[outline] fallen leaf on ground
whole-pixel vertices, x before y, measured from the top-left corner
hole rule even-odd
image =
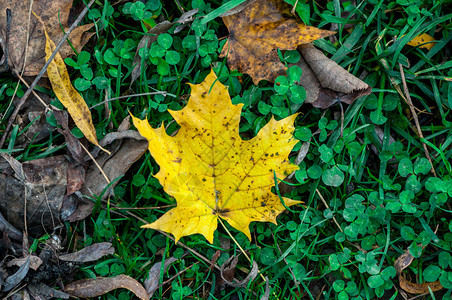
[[[27,275],[30,268],[30,256],[28,256],[25,261],[15,273],[9,276],[2,282],[2,286],[1,291],[5,292],[9,291],[18,285]]]
[[[148,273],[148,277],[143,284],[147,293],[149,298],[151,298],[153,294],[157,289],[159,284],[160,274],[160,273],[162,269],[162,262],[158,262],[152,266]],[[163,268],[163,272],[166,272],[167,267],[178,260],[179,259],[172,257],[170,257],[165,259]]]
[[[60,299],[69,299],[70,295],[61,291],[50,287],[43,283],[36,283],[38,284],[33,284],[27,285],[27,289],[30,294],[35,298],[33,299],[51,299],[55,298]]]
[[[114,277],[100,277],[89,279],[84,279],[73,282],[65,286],[65,292],[71,295],[76,297],[87,298],[97,297],[119,288],[125,288],[129,290],[135,294],[138,298],[143,300],[147,300],[148,298],[146,291],[140,283],[136,280],[126,275],[122,274]]]
[[[104,147],[111,143],[113,143],[107,148],[111,150],[111,156],[106,153],[102,153],[95,159],[113,184],[109,185],[100,171],[93,163],[86,171],[85,183],[82,187],[81,192],[85,195],[90,197],[94,195],[100,196],[108,185],[109,189],[102,196],[103,199],[113,194],[113,188],[119,183],[117,178],[124,175],[133,163],[139,159],[145,152],[147,148],[148,142],[135,131],[129,130],[121,132],[115,132],[107,134],[99,143]],[[93,153],[98,152],[94,150]],[[94,203],[90,201],[91,205]]]
[[[443,287],[438,280],[434,282],[426,283],[414,283],[409,281],[405,278],[403,274],[403,270],[407,268],[413,262],[414,258],[407,249],[405,253],[404,253],[395,261],[394,266],[397,272],[399,280],[400,287],[407,292],[413,294],[420,294],[429,293],[430,289],[433,292],[443,289]]]
[[[83,98],[73,86],[70,80],[66,66],[59,52],[57,52],[54,58],[48,67],[47,72],[50,81],[55,94],[60,101],[67,109],[77,127],[81,130],[85,137],[92,143],[99,146],[97,139],[96,132],[92,120],[91,112]],[[50,38],[47,32],[45,24],[41,21],[46,38],[45,51],[47,60],[49,59],[56,47],[54,43]]]
[[[248,286],[248,284],[256,278],[258,274],[258,266],[255,260],[253,260],[252,268],[244,280],[238,280],[234,278],[237,262],[238,264],[238,258],[240,255],[237,256],[230,257],[227,261],[223,263],[220,270],[220,274],[223,281],[221,284],[225,283],[230,286],[237,288],[239,287],[243,288]]]
[[[37,75],[45,64],[45,37],[41,28],[34,17],[29,18],[30,14],[30,4],[33,4],[32,9],[46,24],[48,28],[48,34],[52,40],[59,42],[64,34],[62,26],[66,32],[72,24],[68,24],[69,17],[73,0],[38,0],[25,2],[21,0],[12,0],[10,1],[0,1],[0,40],[7,41],[8,52],[3,49],[3,53],[8,53],[8,64],[14,72],[20,73],[25,63],[25,68],[23,76],[33,76]],[[87,24],[76,28],[70,33],[69,40],[78,53],[88,41],[95,33],[86,32],[94,26],[93,24]],[[63,59],[68,57],[74,53],[69,43],[65,42],[62,46],[59,51]],[[9,7],[11,14],[10,35],[7,37],[7,16],[6,11]],[[27,44],[27,33],[29,36],[28,51],[25,51]],[[24,58],[25,53],[28,55]]]
[[[224,17],[223,20],[229,31],[229,37],[221,52],[221,57],[227,56],[229,68],[250,75],[256,85],[262,80],[274,81],[279,75],[285,75],[285,66],[281,63],[276,50],[278,48],[282,50],[294,50],[299,45],[311,42],[317,39],[334,34],[334,32],[320,29],[305,25],[299,20],[285,17],[290,14],[291,7],[282,0],[258,0],[251,3],[238,13]]]
[[[67,146],[67,149],[72,158],[78,163],[82,165],[86,165],[86,161],[85,161],[83,156],[84,152],[78,139],[73,135],[68,126],[68,115],[66,111],[58,109],[52,105],[52,112],[58,124],[62,128],[57,128],[58,132],[62,134],[65,138]]]
[[[310,103],[315,107],[325,109],[339,101],[350,104],[359,97],[370,94],[371,87],[344,69],[335,62],[327,57],[319,50],[311,44],[306,44],[298,47],[301,56],[300,60],[297,64],[303,71],[302,75],[300,79],[300,83],[306,90],[306,103]]]
[[[63,255],[59,256],[59,259],[65,261],[69,261],[81,263],[84,263],[98,260],[104,256],[112,254],[116,251],[115,250],[110,242],[102,242],[102,243],[98,243],[91,245],[76,252]]]
[[[177,243],[181,237],[197,233],[201,234],[212,244],[219,217],[225,220],[232,226],[243,233],[251,240],[249,225],[252,221],[271,222],[276,224],[276,217],[285,209],[279,197],[271,192],[274,182],[274,171],[278,178],[283,178],[299,167],[290,163],[287,157],[297,142],[292,135],[296,114],[277,122],[273,117],[259,132],[254,139],[243,141],[239,135],[239,126],[242,104],[233,105],[226,87],[217,80],[217,75],[212,71],[201,84],[191,86],[191,96],[186,107],[179,111],[169,111],[181,127],[174,137],[167,136],[163,126],[153,129],[146,120],[139,120],[133,116],[133,123],[142,135],[148,139],[150,152],[161,168],[156,177],[167,193],[176,199],[177,207],[172,209],[155,222],[142,227],[162,230],[173,234]],[[301,202],[283,198],[287,207]]]
[[[20,267],[25,263],[30,262],[30,268],[36,271],[42,263],[42,261],[39,257],[34,255],[30,255],[29,257],[17,258],[13,259],[7,263],[7,267],[16,266]]]
[[[24,209],[27,208],[27,223],[30,236],[39,236],[45,233],[44,228],[49,232],[53,232],[54,226],[59,225],[59,212],[67,187],[67,171],[70,164],[64,156],[56,156],[48,158],[32,160],[22,163],[15,161],[21,165],[19,169],[16,163],[16,170],[7,169],[0,173],[0,210],[5,212],[4,216],[8,222],[18,229],[23,230],[25,225],[24,220]],[[25,207],[24,199],[28,200]],[[17,179],[17,176],[23,179]]]
[[[414,47],[419,46],[419,48],[424,48],[429,50],[432,49],[435,44],[435,39],[431,36],[425,33],[424,33],[415,37],[410,41],[407,44]]]

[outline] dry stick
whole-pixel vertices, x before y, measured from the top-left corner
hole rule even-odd
[[[169,205],[160,206],[152,207],[116,207],[113,209],[122,210],[145,210],[160,209],[172,207],[176,206],[174,205],[176,204],[173,204]]]
[[[403,67],[401,63],[399,63],[400,72],[403,86],[405,95],[406,95],[407,104],[409,105],[411,113],[415,122],[416,127],[418,134],[421,139],[422,144],[423,146],[424,152],[431,165],[431,171],[436,178],[438,176],[437,175],[434,168],[431,157],[428,151],[426,144],[422,141],[424,138],[419,122],[417,115],[415,111],[414,106],[411,99],[405,78]]]
[[[0,149],[2,148],[8,134],[11,128],[12,124],[17,116],[19,111],[32,91],[46,71],[58,51],[69,36],[71,32],[75,29],[84,17],[95,0],[91,0],[68,30],[67,31],[58,44],[49,59],[45,64],[33,82],[20,100],[18,104],[10,118],[1,140],[0,141]]]
[[[83,144],[79,142],[79,143],[83,149],[93,161],[96,166],[99,170],[109,185],[111,182],[106,174],[101,167],[97,162],[95,159],[88,150]]]
[[[200,263],[199,261],[195,263],[185,268],[185,269],[180,271],[172,277],[165,281],[161,284],[156,287],[155,286],[155,291],[156,290],[165,285],[171,282],[176,278],[189,269],[195,265],[199,264]]]
[[[200,258],[208,264],[211,265],[211,261],[193,249],[182,243],[183,242],[178,241],[176,244],[188,250]],[[171,236],[164,232],[160,230],[156,230],[158,231],[165,236],[169,238],[174,241],[176,240]],[[217,265],[215,263],[214,267],[219,271],[221,271],[221,268]],[[145,222],[147,223],[146,220]],[[129,213],[128,211],[127,213]]]
[[[150,95],[162,95],[166,96],[168,92],[164,91],[159,91],[157,92],[149,92],[145,93],[128,95],[122,96],[117,97],[105,100],[90,107],[90,109],[94,108],[108,102],[120,99],[128,98],[132,97],[136,97]]]
[[[316,189],[316,191],[321,200],[326,207],[328,210],[329,208],[329,207],[322,195],[318,189]],[[333,214],[333,220],[341,232],[343,232],[343,231],[339,224],[335,218]]]
[[[33,90],[32,92],[34,95],[41,103],[46,109],[46,110],[50,108],[49,107],[47,103],[45,103],[45,101]],[[17,75],[21,82],[24,83],[27,88],[29,88],[30,87],[27,82],[22,78],[20,74],[16,73],[16,77]]]

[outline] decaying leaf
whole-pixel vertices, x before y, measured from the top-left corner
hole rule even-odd
[[[120,176],[123,176],[134,162],[138,160],[145,152],[147,148],[147,141],[135,131],[128,130],[121,132],[115,132],[107,134],[100,142],[101,146],[106,147],[108,144],[113,143],[108,147],[111,151],[111,156],[106,153],[102,153],[95,159],[113,184],[109,186],[103,175],[97,167],[92,163],[88,169],[87,168],[85,182],[81,190],[82,194],[89,196],[95,195],[100,196],[107,186],[110,188],[101,196],[104,198],[113,194],[113,189],[119,181],[115,180]],[[93,206],[93,202],[90,201],[91,206]],[[98,151],[92,151],[95,153]],[[89,215],[91,212],[89,209]]]
[[[102,243],[98,243],[91,245],[76,252],[63,255],[59,256],[59,259],[63,261],[69,261],[81,263],[95,261],[99,259],[104,256],[112,254],[116,251],[115,250],[110,242],[102,242]]]
[[[236,267],[238,260],[239,256],[233,256],[223,263],[220,270],[220,274],[223,281],[228,285],[234,287],[245,287],[258,276],[258,266],[256,260],[253,261],[252,268],[244,280],[238,280],[234,278]]]
[[[67,109],[77,127],[81,130],[85,137],[92,143],[99,146],[97,139],[96,132],[92,120],[91,113],[85,101],[71,83],[65,64],[60,54],[57,53],[47,69],[47,73],[54,92],[60,101]],[[49,59],[55,49],[55,43],[50,39],[43,22],[42,24],[46,38],[45,51],[47,60]]]
[[[116,289],[121,288],[125,288],[129,290],[135,294],[139,299],[143,300],[147,300],[148,298],[146,291],[140,283],[136,280],[126,275],[121,274],[117,276],[108,278],[104,277],[100,277],[88,279],[84,279],[73,282],[65,286],[65,292],[73,296],[77,297],[88,298],[97,297],[104,294]]]
[[[8,44],[0,43],[4,46],[3,53],[7,53],[8,64],[13,71],[20,73],[25,62],[25,67],[23,76],[33,76],[38,74],[45,62],[45,37],[41,27],[36,23],[38,22],[32,15],[30,19],[30,4],[33,5],[31,10],[37,14],[46,23],[47,27],[48,33],[52,40],[59,42],[70,26],[68,22],[73,0],[38,0],[25,2],[20,0],[0,0],[0,40],[8,41]],[[69,37],[72,46],[79,52],[82,48],[95,33],[87,32],[95,24],[87,24],[73,29]],[[73,54],[73,50],[69,44],[65,42],[59,51],[63,59]],[[11,9],[11,16],[10,33],[7,37],[7,20],[6,9]],[[29,35],[28,50],[25,51],[27,44],[27,34]],[[9,51],[5,51],[6,46]]]
[[[424,48],[429,50],[432,49],[435,44],[435,39],[431,36],[425,33],[424,33],[415,37],[410,41],[407,44],[414,47],[419,46],[419,48]]]
[[[30,255],[29,257],[16,258],[11,260],[7,264],[8,267],[15,266],[21,267],[24,263],[30,263],[29,268],[30,268],[36,271],[42,263],[42,261],[39,257],[34,255]]]
[[[399,257],[394,264],[394,268],[396,269],[399,280],[400,287],[407,292],[413,294],[418,294],[429,293],[430,289],[433,292],[443,289],[443,287],[439,281],[432,282],[428,283],[414,283],[407,280],[404,276],[402,272],[413,262],[414,258],[407,249],[406,252]]]
[[[28,273],[30,268],[30,256],[28,256],[25,261],[19,268],[15,273],[7,277],[4,281],[3,286],[1,290],[5,292],[9,291],[19,284],[25,277]]]
[[[272,222],[276,224],[276,217],[285,209],[278,196],[271,192],[274,182],[274,171],[279,179],[299,168],[289,162],[287,158],[293,147],[297,142],[292,136],[296,114],[277,122],[273,117],[267,125],[263,127],[255,138],[243,142],[239,135],[239,124],[242,105],[232,105],[226,87],[218,81],[213,70],[200,85],[191,85],[191,96],[186,107],[179,111],[169,111],[181,127],[174,137],[167,136],[163,126],[154,130],[146,120],[143,121],[133,117],[134,124],[139,131],[149,142],[149,151],[161,168],[156,176],[167,193],[176,199],[177,207],[172,209],[155,222],[142,227],[157,229],[172,233],[176,241],[185,236],[197,233],[202,234],[209,242],[213,243],[213,236],[219,218],[226,220],[230,225],[246,234],[251,241],[249,225],[252,221]],[[286,207],[300,202],[284,198]]]
[[[27,225],[30,236],[38,236],[45,233],[44,228],[49,232],[53,232],[54,226],[59,225],[59,213],[67,187],[67,171],[70,164],[64,156],[54,156],[43,159],[38,159],[21,163],[19,168],[13,172],[7,169],[0,173],[0,210],[5,212],[4,216],[13,226],[20,230],[24,230],[24,210],[27,209]],[[17,179],[13,174],[17,176],[18,172],[23,172],[23,179]]]
[[[327,57],[319,50],[311,44],[306,44],[298,47],[301,56],[300,60],[297,64],[303,71],[302,75],[300,79],[300,83],[306,90],[306,103],[310,103],[315,107],[325,109],[339,101],[350,104],[359,97],[370,94],[371,87],[344,69],[335,62]]]
[[[153,294],[157,289],[159,284],[160,274],[160,273],[162,269],[162,262],[158,262],[152,266],[148,273],[148,277],[143,284],[145,288],[149,298],[151,298]],[[177,261],[178,261],[178,259],[174,257],[170,257],[165,259],[163,268],[163,272],[166,272],[166,269],[173,263]]]
[[[221,57],[227,56],[230,69],[236,69],[240,72],[248,74],[253,78],[254,84],[258,84],[261,80],[268,80],[273,82],[275,78],[281,75],[285,75],[285,67],[280,61],[276,49],[287,50],[294,50],[299,45],[311,42],[317,39],[334,34],[334,32],[325,30],[318,29],[314,27],[304,25],[301,21],[287,17],[290,13],[291,7],[282,0],[258,0],[252,2],[242,10],[235,14],[223,17],[223,20],[229,31],[229,37],[221,52]]]

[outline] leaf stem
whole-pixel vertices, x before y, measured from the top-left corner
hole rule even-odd
[[[251,264],[251,260],[247,254],[241,246],[237,241],[232,235],[225,225],[224,224],[221,219],[222,218],[218,218],[218,220],[228,234],[234,242],[239,248],[244,255]],[[267,280],[258,269],[259,276],[260,275],[264,282],[268,281]]]

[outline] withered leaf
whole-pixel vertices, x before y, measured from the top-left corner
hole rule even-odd
[[[28,161],[21,164],[24,176],[24,180],[18,180],[14,177],[0,172],[0,209],[6,212],[5,217],[12,225],[20,230],[24,229],[24,198],[33,199],[33,201],[27,201],[27,220],[28,230],[31,236],[36,236],[41,235],[44,231],[43,225],[50,233],[53,229],[53,226],[59,223],[58,217],[60,208],[67,188],[67,171],[69,163],[64,156],[55,156],[47,158]]]
[[[25,277],[27,275],[30,268],[30,256],[28,256],[25,261],[15,273],[7,277],[4,281],[3,288],[2,286],[2,291],[6,292],[9,291],[19,284]]]
[[[371,87],[344,69],[335,62],[327,57],[319,50],[311,44],[306,44],[298,47],[301,56],[300,60],[297,64],[303,71],[302,75],[300,79],[300,83],[306,90],[306,103],[310,103],[315,107],[325,109],[339,101],[350,104],[359,97],[370,94]]]
[[[36,271],[42,263],[42,261],[39,257],[34,255],[30,255],[29,257],[17,258],[13,259],[7,263],[7,267],[16,266],[20,267],[25,263],[30,262],[30,268]]]
[[[429,293],[430,289],[434,292],[444,288],[438,280],[434,282],[424,283],[414,283],[406,279],[405,278],[402,271],[408,267],[414,261],[414,257],[410,254],[409,250],[405,250],[407,251],[401,255],[395,262],[393,267],[396,269],[399,280],[400,287],[407,292],[413,294],[418,294]]]
[[[248,4],[244,9],[235,14],[223,17],[223,20],[229,31],[229,37],[222,50],[220,56],[227,56],[230,69],[236,69],[240,72],[248,74],[253,78],[254,84],[258,84],[262,80],[274,81],[277,76],[285,75],[285,67],[280,61],[276,49],[287,50],[293,50],[299,45],[311,42],[317,39],[334,34],[334,32],[325,30],[318,29],[314,27],[304,25],[301,21],[286,17],[290,15],[290,6],[282,0],[258,0]]]
[[[91,245],[76,252],[63,255],[59,256],[59,259],[65,261],[69,261],[83,263],[88,262],[95,261],[106,255],[112,254],[116,251],[112,246],[112,244],[108,242],[101,242],[103,243],[98,243]]]
[[[29,18],[30,6],[33,2],[32,11],[38,15],[48,25],[48,34],[52,40],[59,42],[64,34],[61,25],[65,31],[71,26],[68,23],[69,16],[73,0],[38,0],[26,2],[19,0],[0,0],[0,38],[8,41],[8,52],[3,49],[3,53],[8,53],[8,64],[13,71],[20,73],[25,62],[24,76],[33,76],[38,74],[45,62],[45,37],[41,27],[37,25],[37,20],[33,17]],[[70,34],[69,39],[76,51],[80,52],[83,47],[94,33],[87,32],[95,24],[87,24],[76,28]],[[73,50],[66,41],[59,51],[63,59],[73,54]],[[8,7],[11,11],[11,22],[10,35],[7,40],[7,22],[6,10]],[[29,34],[28,52],[25,51],[27,38],[27,32]],[[26,57],[23,56],[27,53]]]
[[[161,267],[162,262],[158,262],[152,266],[148,273],[148,277],[143,284],[149,297],[152,297],[153,293],[155,292],[158,286],[159,282]],[[163,272],[165,272],[168,267],[169,266],[173,263],[177,261],[179,259],[172,257],[170,257],[164,260]]]
[[[126,275],[121,274],[117,276],[108,278],[104,277],[100,277],[88,279],[84,279],[73,282],[65,286],[65,292],[73,296],[77,297],[88,298],[97,297],[104,294],[116,289],[121,288],[125,288],[129,290],[135,294],[139,299],[143,300],[147,300],[148,298],[146,291],[142,285],[138,281],[131,277]]]
[[[248,274],[244,280],[238,280],[234,278],[235,271],[237,263],[238,263],[238,259],[240,255],[236,256],[233,256],[223,263],[220,270],[221,277],[226,284],[233,287],[245,287],[258,276],[258,266],[255,260],[253,262],[251,271]]]

